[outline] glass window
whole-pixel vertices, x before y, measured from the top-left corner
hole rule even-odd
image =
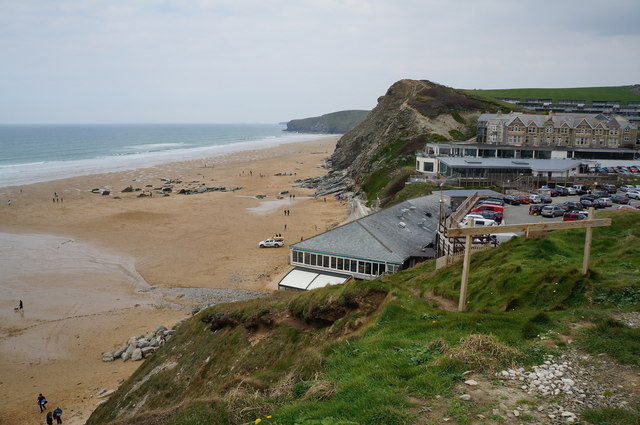
[[[335,269],[337,268],[337,261],[336,257],[331,257],[331,264],[330,268]]]
[[[344,270],[344,261],[346,261],[342,258],[338,258],[337,261],[337,269],[340,270]]]
[[[306,252],[304,254],[304,264],[311,264],[310,255],[310,253]]]
[[[311,254],[310,259],[310,263],[308,264],[312,265],[316,265],[316,256],[317,258],[316,254]]]
[[[323,261],[322,266],[326,268],[329,268],[330,257],[328,256],[323,256]]]
[[[423,165],[423,171],[427,172],[431,172],[434,170],[434,166],[433,162],[424,162]]]
[[[379,264],[377,263],[373,263],[372,265],[372,269],[371,274],[375,276],[377,276],[379,273]]]

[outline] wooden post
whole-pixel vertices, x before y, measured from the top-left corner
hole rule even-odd
[[[592,237],[593,227],[587,227],[584,248],[583,263],[582,270],[582,274],[585,275],[587,274],[589,266]],[[588,219],[594,219],[594,208],[590,206],[589,211]]]
[[[468,280],[470,263],[470,258],[472,245],[472,241],[473,235],[467,235],[465,239],[465,250],[463,263],[463,267],[459,299],[458,312],[464,312],[466,308],[466,300]],[[468,221],[468,227],[475,227],[474,218],[470,217]]]

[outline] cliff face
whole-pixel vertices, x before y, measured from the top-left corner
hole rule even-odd
[[[369,112],[361,110],[348,110],[346,111],[341,111],[310,118],[292,120],[288,122],[286,131],[311,133],[332,134],[340,134],[345,133],[352,129],[357,125],[362,122]]]
[[[334,171],[349,175],[357,182],[361,182],[362,177],[374,169],[373,159],[377,151],[383,146],[398,139],[409,140],[421,135],[434,134],[450,138],[450,131],[454,130],[464,134],[482,112],[495,110],[495,106],[470,98],[450,88],[424,80],[408,80],[404,79],[395,83],[387,90],[386,94],[378,99],[378,104],[357,127],[345,134],[339,141],[330,161]]]

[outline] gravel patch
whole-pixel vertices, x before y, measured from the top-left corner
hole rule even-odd
[[[167,288],[151,287],[147,291],[155,296],[155,306],[162,308],[170,308],[182,310],[192,310],[195,308],[200,309],[219,304],[242,301],[264,297],[270,293],[250,290],[224,289],[196,288]],[[173,300],[181,300],[177,303]]]

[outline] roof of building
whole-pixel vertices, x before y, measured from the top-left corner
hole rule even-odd
[[[631,124],[628,119],[619,115],[609,117],[599,114],[569,113],[555,113],[547,115],[514,113],[508,114],[482,114],[478,121],[484,121],[497,120],[508,126],[516,120],[520,120],[525,127],[534,124],[539,127],[544,127],[548,121],[552,121],[555,127],[560,127],[564,125],[574,128],[584,121],[591,127],[594,128],[599,124],[618,127],[630,127],[635,128],[635,125]]]
[[[581,161],[560,159],[522,159],[500,158],[473,158],[451,157],[437,157],[438,160],[450,167],[457,168],[489,168],[535,170],[546,171],[564,171],[581,166]]]
[[[445,190],[441,191],[443,196],[452,197],[462,197],[466,198],[472,196],[476,194],[479,196],[484,197],[490,196],[503,197],[504,195],[500,193],[496,192],[492,190],[480,189],[469,189],[465,190]],[[439,190],[436,194],[440,194]]]
[[[291,245],[292,249],[318,252],[332,255],[392,263],[401,264],[415,253],[434,241],[437,229],[440,195],[430,195],[406,201],[331,230]]]
[[[350,275],[336,273],[323,271],[324,272],[301,267],[295,267],[282,278],[278,285],[282,287],[304,290],[310,290],[330,285],[339,284],[343,283],[352,278]]]
[[[625,152],[630,153],[637,152],[637,150],[629,148],[590,147],[560,146],[541,146],[523,145],[519,146],[495,144],[479,143],[453,142],[455,143],[427,143],[426,147],[453,148],[482,149],[517,150],[555,151],[578,151],[601,152]]]

